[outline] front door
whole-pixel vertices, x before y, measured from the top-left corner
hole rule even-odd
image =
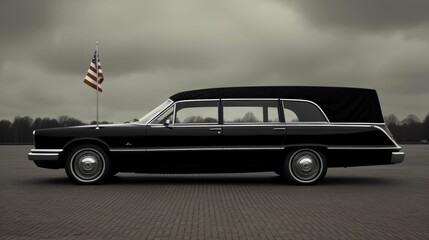
[[[146,137],[146,152],[156,154],[159,163],[164,165],[173,167],[175,171],[193,171],[198,172],[203,170],[198,168],[204,165],[213,165],[221,155],[222,147],[221,139],[222,135],[222,129],[219,123],[219,100],[193,100],[189,101],[176,102],[174,106],[159,117],[153,123],[148,125]]]

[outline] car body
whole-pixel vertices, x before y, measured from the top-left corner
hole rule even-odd
[[[246,172],[273,171],[297,184],[313,184],[319,182],[325,175],[328,167],[345,167],[390,164],[401,163],[404,158],[404,153],[391,135],[384,122],[376,90],[358,88],[278,86],[279,87],[240,87],[203,89],[177,93],[138,121],[121,124],[112,124],[96,126],[84,126],[35,130],[34,135],[34,148],[27,156],[38,166],[44,168],[64,168],[70,179],[79,184],[90,184],[102,182],[118,172],[165,173]]]

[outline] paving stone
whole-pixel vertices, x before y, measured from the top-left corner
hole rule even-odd
[[[429,239],[429,147],[424,145],[405,145],[406,161],[398,165],[329,169],[326,178],[319,186],[296,186],[285,183],[275,173],[215,174],[119,174],[108,184],[96,186],[81,186],[70,184],[63,170],[38,169],[25,155],[32,146],[0,146],[0,239],[280,239]]]

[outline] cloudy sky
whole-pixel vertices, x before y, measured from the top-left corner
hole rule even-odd
[[[100,56],[105,78],[100,96],[100,119],[118,122],[140,117],[178,91],[202,88],[232,86],[285,85],[340,86],[371,88],[378,90],[384,116],[393,112],[401,119],[412,113],[423,119],[429,110],[429,1],[421,0],[313,0],[208,0],[94,1],[82,0],[66,1],[0,0],[0,119],[12,120],[15,116],[52,117],[67,115],[88,122],[95,119],[95,91],[82,82],[95,48],[95,42],[100,41]]]

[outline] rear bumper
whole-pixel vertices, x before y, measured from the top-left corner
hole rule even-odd
[[[403,152],[392,152],[391,161],[392,164],[399,163],[403,162],[405,155],[405,153]]]
[[[34,161],[44,160],[47,161],[58,161],[59,159],[59,154],[64,150],[60,149],[32,149],[28,155],[28,159]]]

